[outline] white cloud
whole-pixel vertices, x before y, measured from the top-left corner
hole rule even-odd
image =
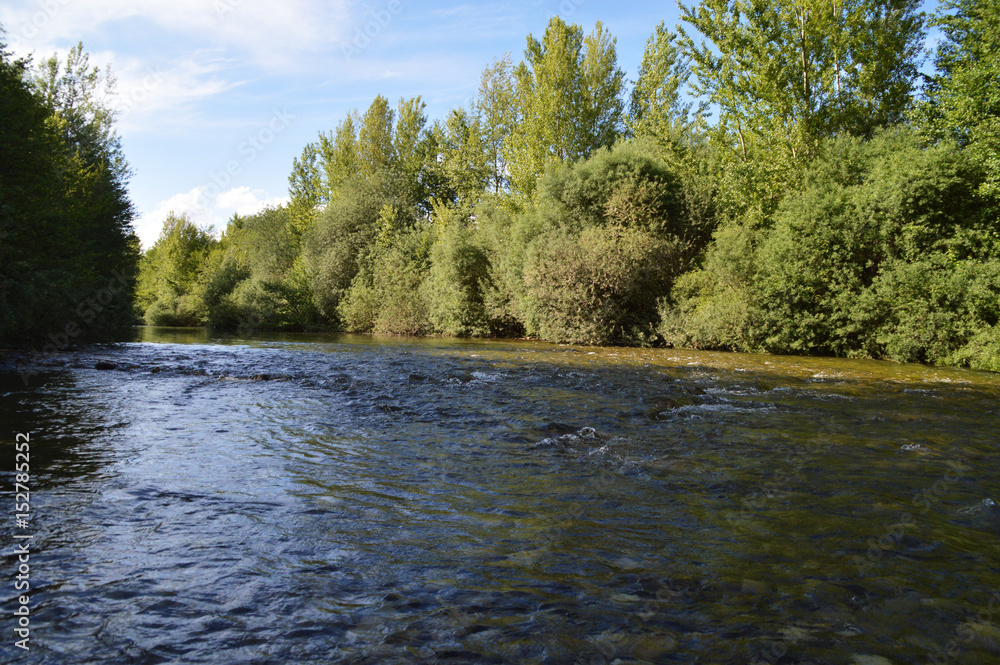
[[[117,94],[113,105],[121,111],[117,127],[123,135],[148,129],[164,130],[170,127],[183,129],[189,127],[195,116],[198,102],[222,94],[242,85],[243,81],[228,81],[218,75],[227,65],[219,59],[208,56],[197,58],[187,58],[162,65],[150,66],[135,58],[117,61],[114,71],[117,81]]]
[[[155,210],[140,215],[134,226],[144,249],[148,249],[158,238],[164,222],[171,213],[177,216],[185,215],[198,227],[218,233],[222,231],[233,214],[250,215],[261,211],[266,207],[274,207],[287,204],[290,197],[273,197],[263,190],[253,190],[248,187],[240,187],[219,193],[212,198],[210,187],[202,185],[184,193],[179,193],[160,203]]]
[[[185,215],[195,224],[201,228],[218,227],[225,224],[225,218],[220,219],[213,210],[212,202],[207,199],[206,194],[207,186],[199,186],[185,193],[179,193],[161,202],[155,210],[141,214],[134,224],[135,230],[141,241],[144,249],[148,249],[156,241],[169,214],[173,213],[178,216]]]
[[[20,51],[22,47],[48,52],[47,46],[76,41],[103,28],[138,30],[154,39],[171,40],[166,32],[209,40],[214,46],[226,46],[249,53],[260,65],[283,66],[291,55],[339,46],[347,37],[350,15],[346,0],[286,0],[279,4],[266,0],[93,0],[86,2],[67,0],[17,0],[0,6],[0,22],[6,27],[11,45]]]
[[[252,190],[248,187],[239,187],[219,194],[215,200],[215,208],[233,212],[240,215],[249,215],[260,211],[264,208],[270,206],[276,207],[290,202],[290,197],[271,197],[262,190]]]

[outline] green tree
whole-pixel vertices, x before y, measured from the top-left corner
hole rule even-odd
[[[112,106],[116,81],[110,70],[89,66],[89,57],[83,49],[82,42],[70,49],[64,62],[54,55],[41,64],[35,78],[35,86],[45,101],[64,121],[64,133],[67,141],[81,152],[87,160],[102,163],[116,180],[123,182],[129,177],[129,168],[121,148],[120,138],[115,129],[117,113]]]
[[[684,53],[678,34],[665,28],[665,23],[661,22],[647,41],[638,77],[632,92],[628,122],[628,129],[633,136],[651,135],[662,140],[673,135],[676,127],[687,123],[692,104],[682,100],[681,91],[690,78],[690,58]]]
[[[620,134],[623,111],[624,72],[617,66],[616,43],[599,22],[586,39],[579,25],[569,25],[557,16],[551,19],[541,42],[529,34],[524,59],[514,71],[517,123],[510,137],[505,143],[513,188],[522,195],[529,196],[534,190],[537,178],[553,163],[583,159],[599,148],[610,146]]]
[[[237,328],[241,325],[267,329],[300,329],[316,327],[319,323],[318,314],[314,305],[307,271],[301,257],[301,238],[292,207],[268,207],[258,213],[242,217],[234,216],[219,243],[213,245],[208,256],[202,260],[197,291],[201,293],[207,311],[206,322],[217,327]]]
[[[326,188],[329,194],[328,199],[333,201],[343,184],[356,175],[359,171],[359,163],[357,126],[359,122],[356,111],[351,111],[337,126],[332,135],[328,133],[320,133],[320,153],[322,157]]]
[[[390,167],[398,187],[406,193],[406,198],[422,208],[424,212],[429,213],[431,208],[430,200],[438,191],[447,186],[446,179],[439,165],[437,158],[440,153],[439,139],[427,126],[426,104],[419,96],[411,99],[400,99],[397,109],[395,130],[393,134],[393,147],[394,161]]]
[[[392,185],[387,175],[383,173],[368,179],[359,174],[344,184],[339,195],[319,216],[314,227],[304,238],[303,262],[310,275],[315,305],[326,322],[335,327],[339,326],[338,307],[343,296],[350,287],[378,234],[381,213],[388,203],[393,204],[399,200],[392,190]]]
[[[450,209],[439,207],[435,212],[435,226],[438,230],[430,253],[431,265],[424,286],[429,309],[428,316],[435,329],[446,334],[462,336],[479,336],[491,334],[492,328],[485,301],[486,294],[491,286],[490,259],[484,240],[467,217]]]
[[[133,319],[132,301],[138,244],[130,224],[134,213],[125,188],[128,171],[113,125],[113,115],[102,96],[106,88],[98,85],[100,77],[88,68],[81,46],[72,50],[65,72],[58,60],[50,60],[45,66],[56,73],[49,80],[31,76],[27,60],[12,61],[0,41],[0,343],[45,345],[52,339],[58,349],[74,343],[126,336]]]
[[[376,242],[369,247],[368,254],[362,260],[360,269],[339,305],[338,312],[346,330],[353,332],[373,332],[377,334],[392,334],[415,335],[430,332],[431,326],[428,315],[428,306],[421,287],[427,276],[430,265],[429,251],[432,244],[433,229],[415,227],[393,230],[399,224],[383,218],[383,228]]]
[[[697,42],[696,35],[682,31],[696,79],[694,90],[719,109],[719,144],[734,152],[734,157],[750,166],[742,176],[761,180],[760,189],[782,190],[789,170],[800,167],[816,154],[821,138],[844,132],[864,136],[901,120],[909,106],[922,50],[923,22],[919,0],[782,0],[768,3],[751,0],[704,0],[694,7],[681,6],[684,21],[707,41]]]
[[[322,167],[320,163],[320,153],[315,143],[309,143],[303,150],[301,157],[293,159],[292,172],[289,176],[289,185],[290,207],[296,220],[296,226],[303,232],[311,227],[318,208],[329,201],[329,193],[324,185]]]
[[[470,208],[477,203],[487,187],[487,183],[491,180],[490,172],[491,168],[487,162],[488,156],[483,144],[478,122],[462,108],[449,112],[444,128],[438,127],[438,141],[441,151],[441,167],[455,203]]]
[[[508,191],[510,178],[508,158],[510,153],[506,143],[517,123],[513,74],[510,54],[503,58],[495,61],[482,74],[478,95],[474,108],[489,171],[489,185],[495,197]]]
[[[704,334],[697,344],[710,347],[713,340],[736,338],[736,348],[774,352],[893,358],[898,360],[942,362],[992,319],[1000,306],[993,255],[995,251],[988,211],[973,194],[978,183],[975,169],[954,145],[945,143],[928,148],[910,131],[888,130],[867,141],[848,136],[825,142],[822,156],[808,167],[802,189],[789,191],[779,207],[772,227],[758,239],[756,250],[734,233],[739,227],[727,227],[727,234],[717,237],[715,250],[698,278],[706,281],[679,310],[689,323],[676,327]],[[741,310],[724,310],[724,297],[741,304]],[[715,313],[714,329],[706,326],[705,312]],[[736,320],[745,326],[734,335],[731,325]]]
[[[357,143],[358,163],[362,175],[369,177],[388,169],[395,163],[396,157],[394,138],[394,112],[390,107],[387,99],[379,94],[363,116],[360,124]]]
[[[529,331],[551,341],[591,344],[634,343],[651,339],[658,318],[657,299],[669,290],[669,271],[656,270],[656,266],[675,264],[676,258],[663,241],[640,229],[613,226],[587,228],[578,235],[557,231],[539,236],[529,249],[524,271],[525,293],[523,308],[526,326]]]
[[[504,231],[496,262],[496,288],[505,290],[510,309],[529,333],[555,340],[594,343],[642,343],[650,341],[658,319],[657,300],[667,295],[675,278],[690,267],[710,237],[711,228],[693,224],[682,195],[683,187],[677,175],[642,144],[628,142],[596,151],[588,160],[553,167],[540,179],[533,204],[520,214],[512,227]]]
[[[940,28],[945,38],[939,43],[936,56],[937,75],[932,78],[927,91],[927,101],[922,107],[918,116],[921,125],[934,137],[951,139],[967,150],[984,169],[987,174],[980,192],[994,197],[1000,195],[1000,82],[1000,2],[996,0],[945,0],[931,24]]]
[[[177,216],[170,212],[164,223],[159,238],[140,260],[137,290],[137,303],[147,324],[167,326],[198,326],[204,323],[207,314],[203,298],[196,287],[203,264],[216,242],[210,234],[194,225],[186,215]]]

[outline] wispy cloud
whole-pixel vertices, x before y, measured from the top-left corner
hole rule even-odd
[[[245,84],[245,80],[226,79],[228,64],[220,59],[205,55],[195,56],[151,66],[138,58],[118,59],[115,68],[117,95],[113,103],[120,112],[119,128],[123,135],[154,129],[158,131],[185,130],[198,121],[197,106],[203,101],[228,92]]]
[[[346,39],[349,31],[349,12],[346,0],[318,2],[307,0],[287,0],[279,4],[266,0],[94,0],[87,2],[74,2],[70,0],[37,0],[33,3],[19,0],[0,7],[0,20],[8,30],[8,39],[13,47],[39,50],[109,29],[125,30],[167,43],[170,37],[207,40],[250,58],[260,66],[283,67],[289,58],[337,47]]]

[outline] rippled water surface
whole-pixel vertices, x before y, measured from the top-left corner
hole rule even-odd
[[[10,626],[14,605],[12,515],[0,527],[8,563],[2,584],[5,614],[0,662],[45,663],[858,663],[1000,663],[1000,402],[998,375],[885,363],[661,350],[597,349],[516,342],[278,336],[249,340],[212,338],[202,331],[142,330],[137,342],[44,359],[28,388],[15,373],[1,379],[4,497],[12,504],[14,431],[32,431],[31,652],[15,649]]]

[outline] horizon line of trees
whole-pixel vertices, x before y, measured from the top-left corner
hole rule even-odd
[[[593,344],[671,344],[698,348],[882,358],[1000,369],[1000,0],[946,0],[930,21],[944,34],[935,56],[936,73],[918,86],[926,21],[917,0],[782,0],[767,4],[705,0],[682,8],[683,27],[655,26],[630,92],[617,58],[616,39],[598,22],[590,32],[554,16],[539,39],[529,34],[520,63],[503,56],[484,69],[476,101],[432,123],[420,96],[391,105],[382,95],[306,146],[291,168],[289,204],[231,220],[220,239],[171,214],[159,239],[141,258],[137,302],[147,324],[473,336],[533,336],[553,341]]]

